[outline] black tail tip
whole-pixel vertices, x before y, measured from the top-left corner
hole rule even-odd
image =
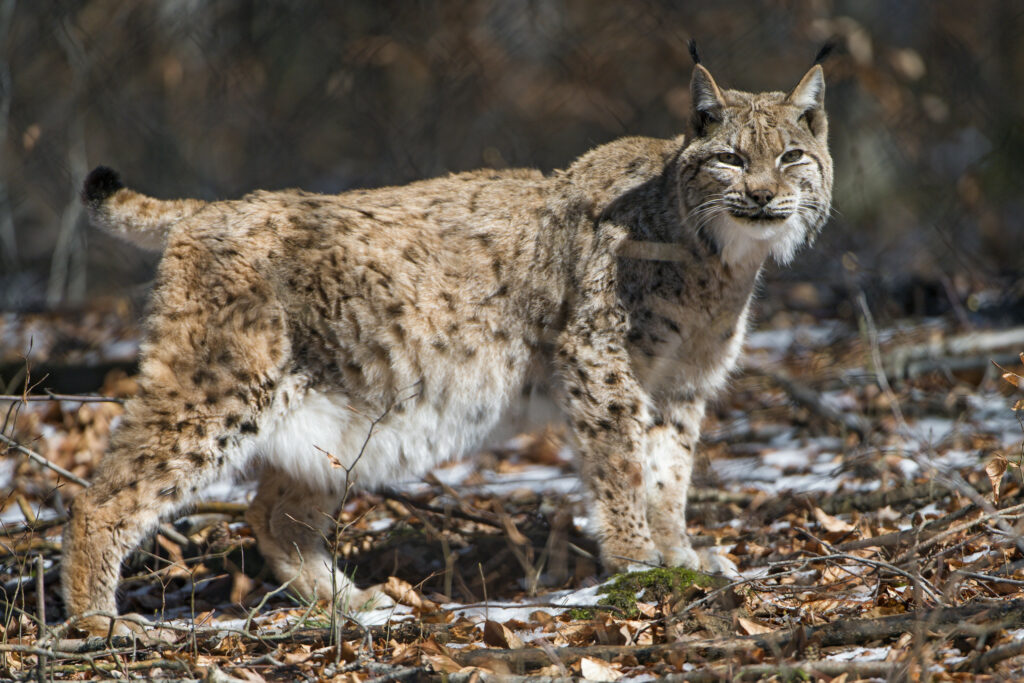
[[[101,203],[124,186],[118,173],[109,167],[99,166],[90,172],[83,185],[81,196],[86,203],[97,205]]]

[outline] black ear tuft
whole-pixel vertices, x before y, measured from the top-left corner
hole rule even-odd
[[[84,202],[94,205],[98,205],[119,190],[124,187],[117,172],[108,167],[100,166],[90,172],[83,185],[81,196]]]
[[[695,65],[701,63],[701,59],[698,52],[696,43],[695,39],[691,38],[687,43],[689,52],[692,59]]]
[[[813,63],[815,65],[819,65],[826,61],[839,46],[839,36],[833,36],[821,47],[816,56]]]

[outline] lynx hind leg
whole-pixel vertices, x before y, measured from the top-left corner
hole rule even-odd
[[[200,489],[223,472],[226,462],[225,453],[215,445],[221,434],[210,429],[206,420],[193,415],[178,415],[174,426],[167,425],[166,413],[156,407],[161,403],[159,395],[150,395],[131,404],[109,452],[102,462],[92,486],[76,496],[63,540],[62,583],[66,608],[71,617],[98,611],[109,615],[116,614],[116,596],[122,560],[164,519],[191,503]],[[94,635],[106,635],[109,627],[109,617],[95,616],[81,619],[75,626]],[[119,624],[114,633],[129,635]]]
[[[326,491],[297,480],[280,470],[268,465],[262,472],[257,493],[247,513],[247,518],[255,533],[260,551],[281,584],[287,584],[289,591],[306,600],[338,598],[344,610],[357,610],[389,606],[394,603],[376,588],[359,590],[345,573],[337,568],[336,558],[328,551],[336,533],[334,515],[344,491]]]
[[[244,265],[227,258],[204,258],[205,252],[193,242],[170,247],[163,262],[141,368],[139,395],[132,400],[90,487],[75,498],[63,542],[62,587],[69,616],[80,617],[90,612],[116,613],[116,594],[122,560],[164,518],[192,502],[201,487],[244,458],[260,426],[288,350],[283,319],[269,286]],[[110,620],[97,617],[78,621],[80,628],[103,636]],[[179,267],[182,260],[192,262],[192,269]]]

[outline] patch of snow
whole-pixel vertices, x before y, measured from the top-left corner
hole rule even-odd
[[[780,469],[806,467],[810,464],[810,451],[806,448],[800,449],[782,449],[766,453],[760,457],[764,465],[780,468]]]
[[[396,520],[392,518],[380,518],[371,520],[366,525],[369,532],[378,532],[386,530],[390,528],[395,524]]]
[[[795,335],[793,329],[775,329],[771,330],[756,331],[749,334],[746,339],[745,347],[748,351],[767,350],[779,352],[784,352],[790,348],[795,342]]]
[[[525,601],[519,602],[494,602],[464,605],[457,603],[442,604],[443,609],[478,623],[486,619],[504,623],[512,619],[525,622],[530,622],[529,614],[539,610],[555,616],[575,606],[588,606],[595,605],[599,599],[598,591],[603,584],[586,588],[560,591],[545,594],[534,602]]]
[[[794,427],[790,427],[775,436],[770,440],[770,445],[774,448],[778,448],[779,449],[793,446],[793,445],[798,443],[798,439],[796,437],[796,430]]]
[[[820,348],[832,342],[844,326],[840,321],[831,321],[818,324],[797,326],[792,328],[758,330],[748,335],[745,346],[749,350],[755,351],[762,350],[782,353],[797,345],[807,348]]]
[[[904,478],[909,479],[914,479],[920,471],[920,467],[918,463],[911,459],[905,457],[898,460],[897,464]]]
[[[0,488],[5,489],[13,488],[13,477],[18,465],[18,459],[12,457],[0,460]]]
[[[20,507],[16,504],[12,504],[0,513],[0,526],[25,523],[28,521],[25,517]],[[51,508],[40,507],[39,501],[28,501],[29,506],[33,514],[38,521],[45,521],[58,517],[57,511]]]
[[[439,467],[432,470],[433,476],[442,484],[448,486],[457,486],[470,476],[476,471],[476,464],[470,460],[464,460],[451,463],[443,467]]]
[[[926,443],[934,444],[953,433],[956,427],[956,421],[947,418],[937,417],[923,417],[908,425],[914,435],[921,439]]]
[[[961,561],[964,565],[973,563],[982,558],[986,556],[991,552],[987,547],[986,549],[976,552],[961,558]]]
[[[843,412],[859,412],[861,407],[855,394],[848,390],[837,390],[833,391],[826,391],[821,393],[822,402],[836,410]]]
[[[859,662],[880,661],[885,661],[892,649],[888,647],[856,647],[849,650],[828,654],[823,658],[839,661],[855,661]]]
[[[977,453],[955,449],[949,449],[938,457],[934,459],[935,463],[940,465],[945,468],[957,469],[976,466],[979,462],[979,458]]]
[[[127,360],[131,361],[137,358],[139,354],[139,339],[119,339],[107,343],[104,349],[104,355],[108,360],[119,359]]]

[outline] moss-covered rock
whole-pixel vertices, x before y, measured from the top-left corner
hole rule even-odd
[[[646,571],[629,573],[616,575],[613,580],[597,591],[605,597],[599,599],[598,604],[618,608],[620,615],[629,618],[634,618],[639,615],[636,605],[638,599],[647,602],[660,602],[668,598],[681,599],[694,589],[714,589],[726,584],[728,580],[684,568],[654,568]]]

